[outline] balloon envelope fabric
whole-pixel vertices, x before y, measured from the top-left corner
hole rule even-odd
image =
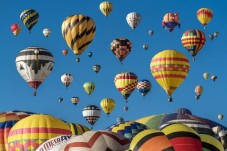
[[[83,125],[79,124],[71,123],[67,123],[68,127],[69,126],[72,133],[72,135],[82,135],[84,132],[89,131],[90,131],[90,129]]]
[[[13,110],[15,111],[4,112],[0,113],[0,150],[3,151],[7,150],[8,146],[8,145],[7,141],[9,132],[12,127],[20,120],[26,117],[32,115],[30,114],[35,114],[31,112],[21,111]]]
[[[174,151],[174,149],[166,135],[162,132],[158,130],[148,129],[150,130],[145,130],[139,133],[135,136],[131,142],[129,150],[132,151]]]
[[[21,120],[15,124],[12,128],[9,133],[8,140],[8,146],[9,150],[14,151],[18,150],[20,151],[24,150],[28,151],[32,151],[38,148],[40,144],[41,144],[47,140],[57,136],[64,135],[71,135],[72,133],[69,128],[69,126],[62,121],[50,115],[39,114],[35,114]]]
[[[107,128],[106,130],[114,132],[120,134],[125,137],[131,140],[132,140],[133,137],[140,132],[144,130],[149,129],[146,125],[136,122],[130,121],[127,121],[123,122],[119,124],[115,124]]]
[[[84,134],[76,136],[72,136],[67,142],[66,145],[62,146],[60,150],[58,151],[124,151],[129,148],[130,140],[122,136],[122,135],[111,132],[109,131],[101,130],[99,131],[89,131],[84,133]]]

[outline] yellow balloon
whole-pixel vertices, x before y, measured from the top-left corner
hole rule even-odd
[[[197,13],[197,18],[204,27],[205,29],[205,27],[211,20],[213,16],[213,14],[212,10],[211,10],[207,8],[202,8],[198,10]]]
[[[102,2],[99,7],[102,13],[106,16],[108,16],[112,10],[113,8],[113,7],[112,3],[111,3],[107,1],[103,2]]]
[[[85,92],[89,94],[87,95],[89,95],[94,91],[96,87],[94,83],[92,82],[87,82],[85,83],[84,83],[83,87]]]
[[[208,79],[209,77],[209,73],[204,73],[203,75],[204,79]]]
[[[95,35],[96,31],[96,27],[95,23],[90,17],[80,14],[79,15],[75,15],[69,16],[63,21],[61,29],[62,29],[62,34],[66,42],[70,48],[71,48],[75,55],[81,55],[88,46],[92,41]],[[78,61],[79,63],[79,60]]]
[[[104,112],[108,115],[112,112],[115,106],[115,101],[111,98],[104,98],[100,103],[100,105]]]
[[[172,100],[171,96],[173,92],[177,89],[184,80],[186,77],[188,73],[190,68],[190,64],[189,61],[186,56],[185,56],[181,53],[175,50],[165,50],[161,52],[160,52],[153,57],[151,61],[150,66],[151,72],[153,76],[159,84],[166,92],[170,97],[169,99],[170,103]]]

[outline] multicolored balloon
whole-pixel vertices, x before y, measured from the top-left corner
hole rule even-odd
[[[127,22],[132,29],[134,29],[138,26],[141,21],[141,15],[139,13],[135,12],[130,12],[132,13],[127,14],[126,19]]]
[[[20,14],[20,18],[23,23],[27,28],[29,31],[30,34],[31,30],[36,23],[38,22],[39,18],[39,14],[36,10],[32,9],[27,9],[25,10]]]
[[[13,24],[10,28],[12,32],[14,35],[15,36],[16,36],[20,33],[21,29],[20,25],[18,24]]]
[[[206,25],[210,22],[213,16],[213,14],[212,10],[211,10],[207,8],[202,8],[198,10],[196,14],[197,18],[199,21],[204,27],[205,30]]]
[[[114,79],[114,81],[115,85],[118,90],[122,95],[124,98],[127,104],[127,100],[136,87],[138,82],[138,78],[137,75],[131,72],[122,72],[118,74],[117,74]]]
[[[100,105],[104,112],[108,115],[112,112],[115,107],[115,101],[111,98],[106,98],[102,99],[102,101],[100,103]]]
[[[72,97],[71,100],[72,104],[74,104],[76,106],[80,100],[79,97]]]
[[[122,64],[123,61],[129,54],[131,52],[132,44],[128,39],[124,38],[116,38],[118,39],[114,39],[111,43],[111,49],[113,53],[118,59]]]
[[[20,52],[17,56],[16,59],[16,64],[17,70],[23,79],[32,87],[33,87],[34,91],[33,95],[36,96],[36,91],[38,88],[50,73],[52,72],[54,64],[54,60],[53,56],[47,49],[39,47],[28,47],[21,51]]]
[[[218,119],[221,120],[225,117],[224,116],[223,114],[218,114]]]
[[[137,85],[137,87],[138,91],[143,95],[141,96],[145,96],[150,90],[152,86],[150,81],[146,80],[147,79],[143,79],[139,81]]]
[[[108,16],[112,10],[113,8],[113,6],[111,2],[105,1],[106,2],[102,2],[99,6],[100,9],[102,13],[106,16]]]
[[[7,151],[8,149],[8,145],[7,141],[9,133],[9,132],[14,125],[19,121],[22,119],[27,117],[35,113],[25,111],[21,111],[15,110],[13,111],[5,112],[1,112],[0,115],[0,150],[3,151]]]
[[[212,78],[211,79],[215,82],[217,78],[217,77],[218,76],[214,75],[210,77]]]
[[[70,73],[66,73],[61,76],[61,82],[66,86],[64,87],[68,87],[73,81],[73,77]]]
[[[96,73],[99,73],[100,69],[101,71],[101,66],[99,65],[95,65],[94,64],[93,69]]]
[[[74,53],[74,54],[78,56],[81,55],[92,41],[95,35],[96,31],[96,27],[95,23],[90,17],[80,14],[76,15],[73,15],[69,16],[63,21],[61,29],[62,30],[62,34],[66,42],[71,49]],[[77,59],[77,62],[80,62],[79,56]]]
[[[99,109],[100,108],[94,105],[89,105],[87,106],[83,109],[83,110],[82,114],[86,121],[91,125],[91,130],[92,128],[95,123],[99,118],[101,113],[101,110]]]
[[[66,123],[69,127],[72,133],[72,135],[81,135],[86,132],[91,130],[87,127],[83,125],[74,123]]]
[[[203,87],[201,85],[197,85],[195,88],[196,97],[195,95],[196,100],[198,100],[203,92]]]
[[[205,134],[199,134],[202,144],[202,150],[205,151],[224,151],[224,149],[220,141],[218,141],[215,137]]]
[[[172,32],[175,28],[177,26],[180,28],[179,14],[177,13],[168,13],[164,15],[162,23],[162,27],[169,30],[169,32]]]
[[[49,37],[50,33],[51,35],[51,30],[49,28],[45,28],[43,31],[43,35],[46,37]]]
[[[172,98],[171,96],[174,91],[178,88],[187,76],[188,73],[190,69],[190,65],[189,61],[185,55],[175,50],[164,50],[155,55],[152,59],[150,65],[151,72],[153,76],[161,87],[165,90],[169,97],[168,101],[171,102],[172,102]]]
[[[88,82],[84,83],[83,87],[85,92],[89,95],[94,91],[96,87],[95,84],[96,83],[91,82]]]
[[[21,150],[35,150],[43,143],[48,140],[57,136],[66,135],[71,135],[72,133],[69,128],[67,124],[60,120],[54,117],[49,115],[37,114],[33,114],[17,122],[12,128],[9,133],[8,140],[8,149],[12,151]]]
[[[100,131],[88,131],[81,135],[73,136],[67,142],[64,146],[63,145],[59,151],[103,151],[124,151],[128,149],[130,142],[130,140],[124,137],[119,134],[108,131],[102,130],[98,130]]]
[[[132,151],[165,151],[166,150],[171,151],[175,151],[169,140],[166,135],[162,132],[158,130],[148,129],[150,130],[146,130],[142,131],[135,136],[132,140],[130,144],[129,150]]]
[[[187,30],[182,36],[181,40],[182,44],[190,53],[193,57],[193,60],[195,60],[195,57],[200,50],[202,49],[206,42],[206,38],[204,33],[202,31],[193,29],[191,30]]]

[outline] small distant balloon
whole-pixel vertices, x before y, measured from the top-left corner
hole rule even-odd
[[[154,31],[153,30],[149,30],[148,33],[151,37],[154,33]]]
[[[211,79],[215,82],[217,78],[217,77],[218,76],[214,75],[210,77],[212,78]]]
[[[25,10],[20,14],[20,18],[23,23],[29,31],[29,34],[34,25],[38,22],[39,18],[39,14],[36,10],[32,9],[27,9]]]
[[[67,87],[73,82],[73,76],[71,74],[67,73],[66,73],[62,75],[61,78],[62,83]]]
[[[209,35],[209,37],[212,41],[214,37],[214,35]]]
[[[91,82],[88,82],[84,83],[83,87],[85,92],[89,95],[94,91],[96,87],[95,84],[96,83]]]
[[[219,33],[220,32],[214,32],[213,35],[214,37],[218,37]]]
[[[88,54],[87,54],[89,58],[91,58],[93,54],[91,53],[93,52],[88,52]]]
[[[21,29],[21,27],[17,24],[13,24],[10,28],[14,35],[15,36],[16,36],[20,33]]]
[[[198,100],[203,92],[203,87],[201,85],[197,85],[195,89],[196,97],[195,95],[196,100]]]
[[[126,111],[128,111],[128,107],[126,106],[124,107],[124,111],[128,112]]]
[[[203,75],[204,79],[208,79],[210,75],[208,74],[210,73],[204,73]]]
[[[94,64],[93,69],[96,73],[99,73],[100,69],[101,71],[101,66],[99,65],[95,65]]]
[[[62,52],[62,53],[65,57],[68,53],[68,50],[67,49],[63,49]]]
[[[177,13],[167,13],[163,16],[162,27],[169,30],[169,32],[172,32],[175,28],[177,26],[180,28],[179,14]]]
[[[210,22],[213,16],[213,14],[212,10],[211,10],[207,8],[202,8],[198,10],[196,14],[197,16],[197,18],[199,21],[204,27],[205,30],[206,25]]]
[[[126,17],[126,20],[129,25],[132,29],[134,29],[138,26],[141,21],[141,15],[139,13],[135,12],[133,12],[129,13]]]
[[[147,50],[149,48],[148,44],[144,44],[143,47],[143,49]]]
[[[60,104],[63,100],[63,98],[61,97],[60,98],[59,96],[58,101]]]
[[[223,114],[219,114],[218,117],[219,120],[221,120],[225,117],[224,116]]]
[[[71,100],[72,104],[74,104],[76,106],[78,103],[80,99],[78,98],[80,97],[72,97]]]
[[[102,2],[99,6],[101,12],[106,16],[108,16],[112,10],[113,8],[113,6],[111,2],[105,1],[106,2]]]
[[[50,33],[51,35],[51,30],[49,28],[45,28],[43,31],[43,35],[46,37],[49,37]]]

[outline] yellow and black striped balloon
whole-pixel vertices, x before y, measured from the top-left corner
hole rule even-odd
[[[92,41],[95,35],[96,31],[96,25],[94,21],[89,17],[81,14],[77,14],[79,15],[75,15],[69,16],[63,21],[61,29],[62,29],[62,34],[66,42],[70,48],[71,48],[75,55],[81,55],[83,52],[88,46]]]
[[[30,32],[30,31],[34,25],[38,22],[39,17],[39,13],[33,9],[27,9],[25,10],[20,14],[20,18],[24,25],[28,28],[29,32]]]

